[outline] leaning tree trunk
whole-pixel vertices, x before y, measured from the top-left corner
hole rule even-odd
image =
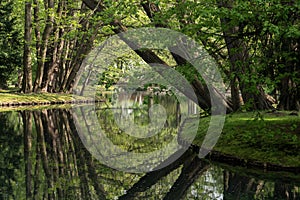
[[[207,96],[202,96],[208,93],[204,92],[207,91],[207,86],[202,83],[196,79],[196,81],[191,84],[198,98],[194,98],[194,95],[190,94],[190,91],[185,90],[181,89],[175,85],[172,85],[186,96],[198,104],[202,109],[207,110],[211,110],[211,103],[209,99],[207,102]],[[142,51],[137,48],[137,44],[133,43],[132,41],[128,41],[124,38],[120,37],[130,48],[135,49],[134,51],[147,63],[151,66],[154,65],[150,63],[158,63],[164,66],[168,67],[168,65],[152,51],[147,49]],[[214,93],[212,95],[217,97],[223,101],[219,102],[224,105],[229,113],[233,111],[230,104],[226,99],[216,88],[212,88],[211,92]],[[118,19],[111,20],[111,25],[114,27],[113,30],[116,34],[122,33],[127,31],[127,29]],[[96,12],[102,12],[105,8],[97,3],[95,0],[82,0],[88,7]],[[187,63],[187,61],[181,58],[182,61],[178,62],[176,61],[179,65],[182,63]],[[168,80],[167,76],[163,72],[157,71],[159,73]],[[147,14],[149,14],[149,10],[146,9]],[[200,91],[196,90],[202,88]],[[144,8],[146,6],[143,4]],[[154,67],[157,65],[153,66]]]

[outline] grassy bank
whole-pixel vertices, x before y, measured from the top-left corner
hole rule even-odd
[[[288,167],[300,167],[300,117],[295,114],[293,115],[288,115],[292,112],[276,112],[272,113],[243,113],[227,115],[223,130],[218,142],[214,148],[215,151],[249,161],[254,160],[263,163],[268,163]],[[201,146],[204,137],[206,133],[209,120],[209,118],[204,118],[200,120],[197,138],[194,140],[194,144]]]
[[[8,106],[15,105],[13,106],[22,105],[35,105],[44,104],[65,103],[69,103],[73,101],[77,101],[92,100],[86,97],[78,96],[76,96],[71,94],[55,93],[36,93],[26,94],[18,93],[10,91],[6,91],[2,90],[1,92],[0,90],[0,106]]]

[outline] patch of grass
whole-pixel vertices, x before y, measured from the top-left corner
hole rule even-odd
[[[27,94],[19,93],[15,93],[8,91],[2,91],[4,90],[0,91],[0,103],[20,103],[25,102],[23,103],[32,102],[38,103],[49,102],[63,102],[75,100],[87,100],[87,97],[78,96],[70,94],[58,93],[35,93]]]
[[[45,93],[37,94],[33,93],[31,94],[11,93],[6,92],[4,93],[0,93],[0,103],[22,103],[33,102],[37,103],[46,102],[68,101],[72,100],[73,99],[72,95],[68,94],[55,94]]]
[[[32,111],[35,110],[52,109],[70,109],[72,108],[72,104],[56,104],[54,105],[44,105],[24,106],[14,106],[4,107],[0,107],[0,112],[19,111],[28,110]]]
[[[265,162],[288,167],[300,167],[300,116],[290,116],[288,112],[277,112],[275,113],[264,113],[258,118],[256,114],[250,113],[240,113],[227,115],[223,130],[218,142],[214,148],[214,150],[240,158],[248,160],[255,160],[259,162],[265,163]],[[208,125],[210,118],[208,117],[200,120],[197,136],[193,143],[200,147],[207,131]]]
[[[39,107],[36,105],[50,104],[60,103],[59,104],[69,103],[72,101],[82,101],[93,100],[93,99],[88,97],[78,96],[70,94],[56,93],[35,93],[27,94],[17,93],[10,90],[1,90],[0,93],[0,112],[2,111],[26,109],[30,109],[33,107],[30,105],[35,105],[35,107]],[[7,107],[7,104],[11,105]],[[101,100],[99,99],[97,98],[97,100]]]

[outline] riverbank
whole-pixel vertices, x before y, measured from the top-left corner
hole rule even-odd
[[[263,167],[267,169],[278,168],[294,171],[295,167],[300,169],[300,120],[299,113],[293,112],[279,112],[277,111],[268,113],[264,112],[258,113],[239,113],[227,115],[223,130],[217,143],[213,150],[208,157],[214,160],[243,165]],[[193,143],[194,145],[201,146],[204,137],[208,127],[209,117],[200,120],[200,123],[197,136]]]
[[[94,101],[94,99],[70,94],[58,93],[35,93],[27,94],[17,93],[10,91],[2,91],[4,90],[0,91],[0,109],[2,108],[16,106],[24,106],[45,105],[61,104],[82,103],[88,103],[92,101]]]

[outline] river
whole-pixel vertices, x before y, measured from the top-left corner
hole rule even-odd
[[[91,113],[84,108],[91,108],[96,113],[98,124],[107,135],[106,136],[114,144],[129,152],[143,153],[152,151],[161,148],[171,141],[171,137],[176,137],[176,131],[181,121],[179,107],[173,99],[160,98],[158,103],[164,106],[168,112],[160,134],[137,140],[135,137],[124,133],[132,131],[131,126],[120,129],[118,120],[129,119],[133,120],[135,124],[142,125],[149,124],[149,114],[145,113],[146,107],[140,109],[131,103],[118,107],[112,108],[104,104],[94,107],[90,105],[67,108],[44,108],[3,112],[0,112],[0,199],[82,199],[86,200],[93,199],[145,199],[149,200],[166,199],[262,199],[300,199],[300,175],[284,172],[267,172],[262,169],[254,169],[238,166],[232,166],[203,159],[199,159],[196,152],[190,147],[168,165],[157,170],[141,173],[128,172],[117,169],[125,165],[131,165],[130,160],[121,160],[115,167],[106,161],[100,159],[87,147],[88,141],[78,129],[78,125],[85,125],[90,134],[92,128],[90,118]],[[143,97],[130,100],[141,105],[147,105],[151,101],[158,101],[149,99]],[[192,113],[197,111],[191,104],[187,109]],[[86,117],[78,116],[78,110],[86,113]],[[97,146],[102,141],[100,137]]]

